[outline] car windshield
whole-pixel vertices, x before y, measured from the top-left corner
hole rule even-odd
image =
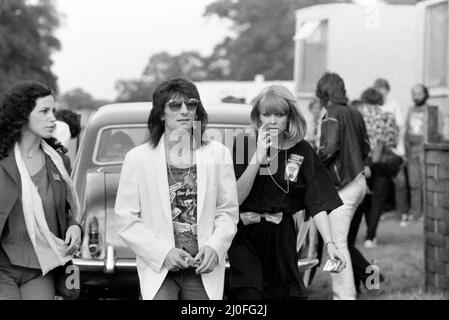
[[[95,149],[97,150],[95,157],[96,162],[103,164],[112,163],[122,163],[128,151],[146,140],[148,136],[148,128],[143,126],[141,127],[117,127],[104,129],[100,131],[100,138],[96,140],[98,144]]]

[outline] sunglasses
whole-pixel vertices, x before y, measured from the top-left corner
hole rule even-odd
[[[178,112],[181,110],[183,102],[185,104],[188,111],[192,111],[196,110],[200,103],[199,99],[191,98],[186,100],[180,99],[172,99],[167,102],[167,104],[169,108],[172,112]]]

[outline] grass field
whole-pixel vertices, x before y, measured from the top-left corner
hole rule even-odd
[[[396,214],[385,214],[379,224],[377,233],[378,243],[377,248],[367,249],[363,247],[363,240],[366,233],[366,226],[363,220],[358,235],[357,246],[367,259],[369,261],[374,261],[376,265],[380,268],[380,272],[386,276],[387,280],[385,283],[380,283],[380,289],[366,290],[364,287],[358,299],[363,300],[424,300],[449,299],[449,297],[441,293],[426,293],[424,290],[424,246],[423,221],[417,221],[410,222],[407,227],[400,227]],[[313,283],[309,288],[309,300],[325,300],[332,299],[331,284],[329,273],[322,271],[323,264],[322,264],[314,279]]]

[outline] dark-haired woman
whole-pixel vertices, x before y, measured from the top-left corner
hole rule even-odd
[[[54,299],[55,291],[53,271],[56,267],[66,264],[72,257],[81,241],[81,228],[75,220],[79,213],[79,205],[77,196],[66,167],[70,167],[68,158],[63,154],[65,150],[52,136],[55,126],[55,119],[53,112],[55,102],[51,90],[44,85],[36,82],[28,82],[16,86],[6,93],[0,108],[0,259],[0,299],[46,299]]]
[[[238,215],[237,190],[230,151],[223,145],[214,141],[208,141],[204,136],[207,120],[207,114],[202,104],[196,86],[191,82],[181,78],[177,78],[162,83],[156,89],[153,95],[153,106],[148,121],[149,141],[129,151],[123,165],[115,208],[121,227],[119,234],[126,244],[135,252],[141,292],[143,299],[184,300],[222,299],[224,287],[225,255],[235,234]]]
[[[293,215],[304,208],[311,215],[323,239],[330,258],[341,260],[341,269],[345,267],[345,260],[332,241],[327,214],[342,204],[326,170],[309,143],[304,140],[306,124],[302,115],[298,112],[293,94],[286,87],[275,85],[266,88],[255,98],[251,115],[252,122],[257,131],[257,147],[250,145],[251,138],[243,145],[236,142],[235,151],[235,162],[240,210],[240,220],[237,234],[229,251],[230,269],[230,287],[233,297],[238,300],[287,299],[306,299],[306,291],[297,266],[298,257],[296,247],[297,240]],[[272,152],[267,155],[268,149]]]

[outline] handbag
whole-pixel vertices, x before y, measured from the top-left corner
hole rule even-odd
[[[398,173],[400,169],[403,162],[403,158],[395,154],[390,147],[389,147],[383,142],[378,142],[376,146],[373,151],[372,160],[373,165],[389,176],[394,178]]]
[[[65,300],[72,300],[77,299],[80,295],[81,291],[80,286],[80,273],[76,266],[75,267],[70,259],[65,265],[57,267],[53,270],[54,279],[55,287],[55,294],[61,297]]]

